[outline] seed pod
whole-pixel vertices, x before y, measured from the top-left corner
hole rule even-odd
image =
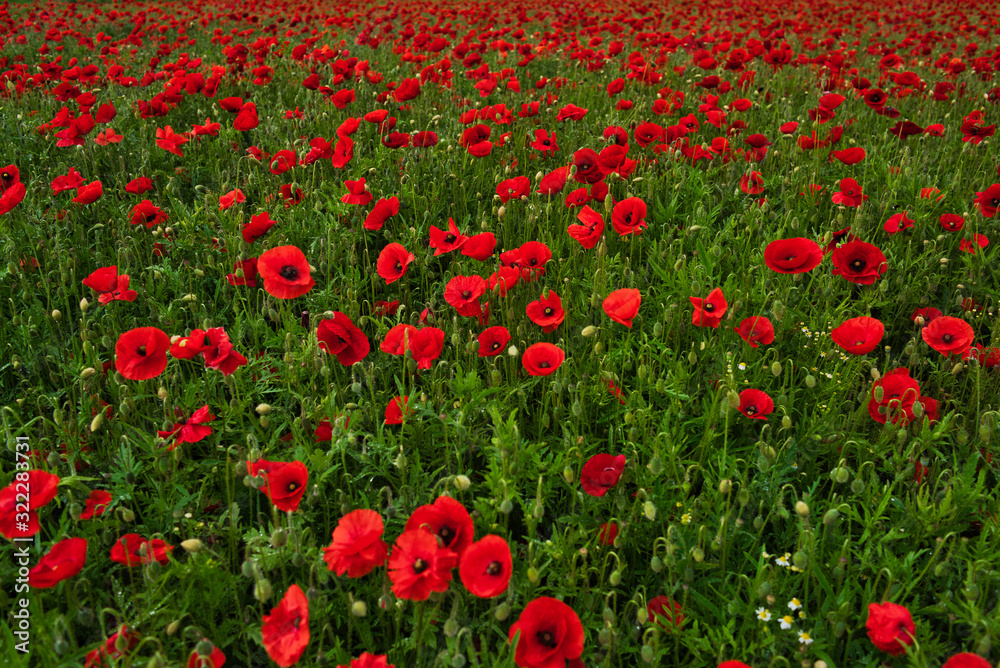
[[[691,552],[692,556],[697,563],[702,563],[704,559],[704,553],[703,549],[699,547],[694,547]]]
[[[613,586],[618,586],[621,581],[621,575],[620,571],[616,569],[610,574],[609,579],[609,583]]]

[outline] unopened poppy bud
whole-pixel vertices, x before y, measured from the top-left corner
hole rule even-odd
[[[704,559],[704,553],[703,549],[699,547],[693,548],[691,553],[694,560],[698,563],[702,563]]]
[[[271,411],[271,405],[264,403],[260,403],[254,410],[260,415],[268,415]]]
[[[105,413],[102,409],[102,411],[98,412],[92,420],[90,426],[90,430],[92,433],[97,431],[102,425],[105,417]]]
[[[652,501],[647,500],[644,504],[643,512],[647,519],[651,521],[655,520],[656,515],[657,511],[656,507]]]
[[[698,360],[697,354],[692,350],[693,351],[690,351],[688,356],[688,360],[691,365],[696,365]],[[737,402],[737,406],[739,405]]]
[[[449,618],[445,623],[443,628],[445,636],[450,638],[454,638],[457,634],[459,630],[459,625],[457,621],[453,618]]]
[[[804,552],[800,551],[796,551],[793,555],[792,560],[794,565],[800,569],[804,569],[808,565],[808,560],[807,556]]]
[[[877,403],[881,403],[884,397],[884,390],[882,386],[878,384],[873,390],[873,397]]]
[[[464,475],[459,475],[454,478],[454,483],[453,483],[458,490],[463,491],[468,490],[471,485],[471,482],[468,476]]]
[[[647,644],[643,644],[640,652],[643,662],[648,663],[652,663],[654,659],[654,651],[652,647]]]
[[[537,502],[533,508],[533,517],[536,519],[541,519],[544,514],[544,507]]]
[[[865,483],[859,478],[855,478],[851,485],[851,491],[856,494],[860,494],[864,491],[865,487]]]
[[[822,521],[824,525],[828,526],[833,524],[838,520],[840,515],[838,510],[834,508],[830,508],[824,515]]]
[[[805,383],[807,387],[811,389],[815,387],[817,383],[816,379],[812,374],[808,374],[805,378]]]
[[[618,586],[621,581],[621,575],[620,571],[616,569],[610,574],[609,579],[609,583],[613,586]]]
[[[764,521],[762,516],[758,515],[753,521],[753,525],[755,529],[760,530],[764,525]]]
[[[57,322],[61,321],[62,319],[62,313],[60,310],[56,309],[51,312],[51,317]]]
[[[788,415],[784,415],[781,420],[782,428],[786,430],[792,428],[792,420]]]
[[[511,607],[508,602],[503,602],[495,609],[494,615],[497,620],[502,622],[506,620],[509,616],[511,612]]]
[[[257,600],[261,602],[265,602],[270,599],[272,592],[271,583],[266,579],[261,579],[256,582],[254,589],[254,595]]]
[[[506,211],[505,206],[500,206],[497,210],[497,217],[501,220],[504,216]]]
[[[798,515],[803,518],[808,517],[810,511],[809,507],[805,502],[800,500],[795,505],[795,510]]]
[[[116,652],[120,654],[124,653],[128,646],[129,641],[124,632],[125,628],[124,626],[119,629],[118,635],[115,640],[114,645]]]
[[[511,345],[508,349],[507,352],[510,357],[517,357],[519,353],[518,349],[515,345]]]
[[[284,546],[287,542],[287,533],[282,529],[277,529],[271,534],[270,541],[272,548],[278,548]]]
[[[166,630],[167,634],[172,636],[176,633],[180,626],[180,620],[173,620],[168,626]]]
[[[135,516],[134,512],[127,508],[123,508],[121,512],[122,520],[129,523],[135,521]],[[145,546],[144,545],[140,548],[140,553]]]
[[[771,371],[774,376],[780,376],[782,372],[782,366],[779,361],[775,361],[771,366]]]
[[[537,583],[539,579],[539,574],[537,569],[533,566],[528,568],[527,572],[527,576],[530,582],[533,584]]]
[[[734,390],[729,390],[727,394],[728,404],[730,408],[734,409],[738,409],[740,404],[740,398],[738,393]]]
[[[351,608],[351,612],[352,616],[361,618],[367,616],[367,604],[363,601],[357,600],[352,603]]]
[[[730,479],[722,479],[719,483],[719,492],[724,495],[728,495],[731,491],[732,487],[732,483]]]
[[[186,551],[190,553],[196,553],[200,551],[204,548],[204,544],[201,540],[194,538],[196,539],[188,539],[180,543],[181,547]]]
[[[85,312],[89,309],[90,303],[86,298],[82,298],[80,302],[80,307],[81,311]]]
[[[500,511],[506,515],[513,511],[513,504],[509,499],[505,499],[500,505]]]
[[[599,355],[603,354],[604,350],[604,346],[603,346],[602,342],[599,341],[594,344],[594,354]]]
[[[591,325],[587,325],[589,326],[584,327],[581,333],[583,336],[589,338],[594,336],[598,333],[599,329],[597,326]]]
[[[263,415],[259,417],[259,424],[261,428],[265,430],[269,428],[269,421],[267,417]]]
[[[598,640],[600,645],[605,646],[609,645],[612,641],[612,633],[610,629],[606,626],[601,628],[598,634]]]
[[[96,370],[91,367],[89,367],[82,370],[80,377],[82,380],[86,380],[95,374]]]
[[[650,472],[654,475],[658,475],[662,472],[663,468],[662,461],[658,455],[659,454],[654,454],[647,466]]]
[[[651,570],[656,573],[660,573],[663,568],[663,564],[662,559],[658,556],[654,555],[651,560],[650,565]]]
[[[214,646],[212,642],[206,639],[201,641],[196,645],[195,650],[196,654],[201,657],[209,657],[212,653],[214,649]]]
[[[741,487],[737,497],[741,507],[745,507],[749,503],[750,497],[749,491],[745,487]]]

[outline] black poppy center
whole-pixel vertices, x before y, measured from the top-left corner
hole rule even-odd
[[[154,222],[156,218],[156,214],[155,213],[151,213],[146,215],[145,220],[147,222]]]
[[[417,558],[413,563],[413,570],[415,574],[420,574],[427,570],[429,566],[427,562],[421,558]]]
[[[953,341],[953,337],[954,338],[952,334],[944,334],[942,337],[942,341],[949,344]]]
[[[866,262],[859,258],[853,260],[850,264],[851,269],[857,272],[864,270],[866,266]]]
[[[471,297],[471,291],[469,290],[466,290],[462,291],[461,295],[463,299],[470,299]]]
[[[299,269],[292,265],[285,265],[279,270],[279,275],[283,278],[287,280],[297,280],[299,273]]]
[[[455,530],[448,526],[444,525],[438,530],[437,534],[441,539],[445,547],[449,546],[456,536]]]
[[[991,206],[994,207],[1000,207],[1000,197],[996,197],[991,200]]]
[[[491,350],[497,350],[502,345],[497,341],[493,343],[491,347]]]
[[[500,562],[496,561],[491,561],[486,570],[486,574],[493,576],[497,575],[501,573],[502,569]]]
[[[757,407],[753,405],[749,405],[751,406],[747,406],[744,410],[746,414],[752,415],[756,414],[758,411]]]
[[[537,638],[540,644],[548,648],[555,648],[557,644],[555,636],[551,631],[546,630],[537,632]]]
[[[457,237],[453,234],[449,234],[444,238],[445,242],[450,244],[455,242],[456,238]]]
[[[146,356],[147,352],[146,345],[141,345],[143,346],[139,346],[136,350],[136,353],[140,356]]]
[[[544,310],[544,314],[547,316],[551,316],[553,313],[553,309],[550,307],[546,307]]]
[[[541,368],[546,369],[550,367],[552,365],[547,361],[542,361],[544,362],[540,362],[538,366]]]
[[[299,487],[298,483],[294,482],[290,482],[287,486],[287,491],[290,492],[295,492]]]
[[[402,271],[402,267],[401,263],[397,261],[395,265],[395,270],[396,272],[400,272]]]
[[[704,311],[711,312],[715,310],[715,305],[711,303],[705,303],[702,307]]]

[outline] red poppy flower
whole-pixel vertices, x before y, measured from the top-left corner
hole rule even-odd
[[[540,342],[527,347],[522,357],[522,363],[526,371],[533,376],[548,376],[555,372],[565,359],[565,353],[558,347],[552,344],[544,342]]]
[[[742,320],[739,326],[733,329],[753,348],[756,348],[760,345],[769,345],[774,341],[775,335],[773,326],[770,320],[762,316],[756,316]]]
[[[866,623],[869,637],[875,647],[894,656],[899,656],[906,653],[906,647],[912,644],[915,637],[915,627],[908,609],[903,606],[887,602],[882,604],[874,603],[869,604],[869,614]]]
[[[522,244],[517,250],[517,262],[521,266],[524,279],[528,281],[539,278],[545,274],[545,265],[552,259],[552,252],[546,244],[536,241],[529,241]]]
[[[222,650],[217,647],[213,646],[211,653],[207,656],[198,655],[197,651],[192,651],[185,668],[222,668],[226,661],[226,657]]]
[[[388,546],[382,538],[384,527],[383,520],[377,512],[367,509],[358,509],[344,515],[333,532],[331,545],[323,548],[324,559],[329,569],[339,576],[346,574],[351,578],[362,577],[385,563],[388,552]]]
[[[116,370],[129,380],[144,380],[156,377],[166,369],[168,351],[170,347],[170,339],[163,331],[155,327],[143,327],[130,330],[120,335],[115,348],[116,355],[115,362]]]
[[[867,408],[870,415],[875,421],[884,424],[891,415],[893,425],[903,417],[907,423],[914,418],[912,410],[913,405],[920,397],[920,390],[918,382],[910,377],[908,368],[898,368],[884,374],[880,380],[873,384],[871,395]],[[876,388],[882,388],[882,401],[877,401],[876,395]]]
[[[419,507],[412,513],[405,526],[404,531],[423,529],[438,537],[441,546],[451,550],[460,556],[472,542],[474,529],[471,517],[463,505],[454,499],[446,496],[439,496],[433,504],[424,505]]]
[[[680,627],[685,617],[682,611],[681,604],[666,596],[661,595],[649,600],[647,604],[647,617],[650,622],[658,625],[668,632],[672,632],[675,628]]]
[[[398,280],[406,274],[409,264],[415,260],[415,256],[407,251],[401,244],[395,243],[389,243],[381,252],[377,261],[377,271],[379,276],[385,280],[388,285]]]
[[[959,231],[964,227],[965,223],[964,217],[958,214],[942,214],[939,219],[939,222],[942,228],[951,231]]]
[[[234,129],[241,132],[245,132],[256,128],[259,124],[259,119],[255,104],[251,102],[247,102],[241,107],[234,120]]]
[[[103,515],[112,500],[111,494],[104,490],[92,490],[88,497],[83,511],[80,515],[80,520],[86,520]]]
[[[986,348],[981,344],[977,344],[969,349],[963,356],[963,360],[967,361],[974,358],[977,360],[981,367],[986,368],[992,368],[1000,366],[1000,348],[992,347]]]
[[[977,655],[972,653],[962,653],[951,656],[941,668],[991,668],[991,664],[988,661]]]
[[[392,584],[392,592],[399,598],[416,601],[425,601],[432,591],[442,592],[447,590],[452,577],[452,569],[458,564],[459,558],[456,553],[439,545],[438,540],[432,533],[421,529],[404,531],[399,537],[393,547],[388,563],[388,573]]]
[[[1000,208],[1000,183],[990,186],[982,192],[976,192],[975,203],[979,208],[981,214],[985,217],[991,217],[996,216],[998,208]]]
[[[434,255],[436,257],[442,254],[447,253],[460,248],[468,241],[469,238],[460,233],[453,220],[449,217],[449,225],[448,230],[441,230],[432,225],[430,228],[430,241],[429,246],[435,250]]]
[[[100,199],[103,195],[102,183],[98,180],[89,184],[83,185],[77,188],[76,195],[71,201],[85,205],[90,204]]]
[[[408,342],[417,330],[417,328],[407,323],[400,323],[391,328],[387,333],[380,347],[383,352],[394,355],[403,355],[408,347]]]
[[[100,293],[98,298],[99,304],[105,304],[115,300],[134,301],[137,296],[137,291],[129,289],[130,279],[128,275],[118,275],[116,266],[111,266],[98,269],[91,273],[82,283]]]
[[[580,149],[573,154],[573,159],[576,170],[573,177],[577,182],[587,184],[592,184],[604,179],[606,175],[598,158],[598,154],[591,149]]]
[[[886,258],[878,247],[859,240],[855,240],[843,244],[834,249],[831,258],[833,266],[832,274],[841,276],[850,282],[865,285],[870,285],[876,282],[887,270]]]
[[[398,396],[390,400],[386,407],[384,414],[384,424],[389,425],[402,424],[404,414],[408,415],[412,412],[408,405],[408,397]]]
[[[602,303],[603,309],[610,319],[631,328],[633,319],[637,315],[641,302],[641,292],[636,289],[620,289],[609,294]]]
[[[250,244],[260,238],[270,230],[276,222],[269,218],[269,213],[265,211],[256,215],[251,216],[250,221],[243,226],[242,231],[242,236],[245,242]]]
[[[554,130],[550,135],[546,129],[536,129],[534,134],[536,138],[530,144],[531,148],[541,152],[543,156],[547,154],[553,154],[559,150],[556,133]]]
[[[205,405],[193,413],[190,417],[181,419],[174,423],[172,429],[165,431],[157,430],[158,436],[166,440],[173,440],[167,450],[174,450],[180,443],[196,443],[204,439],[212,433],[212,429],[204,424],[215,420],[215,416],[210,413],[209,406]]]
[[[959,250],[970,254],[976,254],[979,249],[985,249],[990,243],[987,236],[974,232],[972,240],[966,239],[961,240],[959,247]]]
[[[444,295],[445,301],[454,308],[460,316],[469,317],[477,317],[483,312],[479,299],[486,291],[486,281],[479,275],[465,276],[460,275],[450,279],[445,288]]]
[[[922,326],[929,323],[935,319],[943,315],[941,311],[933,307],[916,308],[911,316],[911,320]],[[921,320],[918,322],[918,317]]]
[[[434,131],[420,131],[413,134],[411,138],[411,144],[413,147],[420,148],[433,147],[439,143],[439,137]]]
[[[270,614],[264,616],[261,631],[262,640],[269,657],[283,668],[287,668],[297,662],[309,643],[310,633],[308,624],[309,618],[309,602],[298,584],[293,584],[286,592],[280,603],[272,609]]]
[[[38,469],[33,469],[26,472],[22,470],[8,486],[0,490],[0,534],[9,539],[30,537],[38,533],[40,526],[37,510],[49,503],[57,494],[60,477]],[[30,494],[28,498],[27,519],[24,519],[24,492],[26,487]]]
[[[368,214],[363,224],[364,229],[374,231],[380,230],[389,218],[398,214],[400,205],[398,198],[395,196],[379,199]]]
[[[409,333],[409,349],[420,370],[429,370],[434,360],[438,359],[442,351],[445,335],[444,331],[435,327],[424,327]]]
[[[864,148],[860,147],[851,147],[846,149],[830,151],[830,160],[835,159],[847,165],[852,165],[857,164],[866,158],[866,152]]]
[[[706,298],[689,297],[690,302],[694,307],[692,322],[695,326],[717,328],[728,307],[728,304],[722,292],[721,288],[714,288]]]
[[[60,175],[54,178],[50,184],[54,195],[67,190],[74,190],[83,185],[84,181],[83,177],[74,167],[70,167],[67,175]],[[3,190],[6,191],[15,185],[20,182],[18,174],[11,171],[12,167],[15,171],[17,168],[12,165],[3,169],[9,175],[3,178]]]
[[[604,546],[612,546],[619,533],[619,529],[617,524],[613,522],[600,525],[597,535],[598,543]]]
[[[512,574],[512,558],[510,548],[506,540],[497,535],[488,535],[468,546],[462,554],[459,569],[460,578],[467,591],[480,598],[493,598],[500,595],[506,591]]]
[[[752,389],[745,389],[740,394],[740,401],[738,409],[743,415],[752,419],[757,419],[766,420],[768,415],[773,412],[774,404],[770,396],[760,390]]]
[[[244,202],[247,199],[241,189],[235,189],[225,194],[224,194],[219,197],[219,211],[231,208],[235,204]]]
[[[922,339],[932,348],[943,355],[947,356],[952,354],[963,355],[970,349],[974,338],[974,331],[970,324],[964,320],[949,316],[943,316],[936,318],[921,330]]]
[[[118,539],[112,547],[110,553],[111,560],[126,566],[132,567],[150,563],[154,560],[162,565],[169,563],[169,554],[174,548],[160,539],[146,539],[135,533],[129,533]]]
[[[362,360],[369,353],[370,347],[369,341],[362,331],[356,327],[349,317],[343,312],[335,311],[333,318],[321,320],[317,330],[317,336],[320,348],[330,354],[335,355],[340,363],[345,366],[350,366]]]
[[[28,576],[30,586],[36,588],[50,588],[62,581],[78,574],[82,569],[86,561],[87,545],[87,540],[83,538],[68,538],[53,545],[50,549],[29,572]]]
[[[184,153],[179,147],[190,140],[186,135],[175,133],[170,125],[161,128],[157,128],[155,132],[156,145],[166,151],[173,153],[179,157],[183,157]]]
[[[605,224],[603,217],[589,206],[584,206],[582,210],[576,216],[584,225],[571,225],[567,228],[567,232],[586,249],[592,249],[596,245],[603,233]]]
[[[581,484],[585,492],[591,496],[602,497],[613,487],[617,484],[625,468],[626,459],[624,455],[599,454],[591,457],[583,466],[581,472]]]
[[[217,370],[228,376],[247,363],[246,358],[235,350],[223,328],[219,327],[206,330],[194,330],[186,337],[174,337],[170,350],[172,356],[179,359],[192,359],[199,355],[203,356],[206,367]]]
[[[510,628],[509,641],[513,643],[516,636],[518,638],[515,653],[515,663],[521,668],[553,668],[565,666],[567,661],[576,661],[582,655],[585,637],[583,627],[575,611],[563,602],[551,597],[538,597],[527,604],[518,619]]]
[[[143,224],[148,228],[152,228],[169,220],[169,216],[163,211],[149,200],[143,200],[131,208],[130,215],[130,222],[134,225]]]
[[[744,174],[740,180],[740,187],[743,192],[747,194],[760,194],[764,192],[765,188],[762,174],[757,171],[753,171],[749,174]]]
[[[271,295],[280,299],[291,299],[302,295],[310,291],[315,285],[315,281],[311,278],[309,265],[305,256],[299,248],[290,245],[273,248],[259,255],[257,267],[259,274],[264,282],[264,289]]]
[[[393,664],[388,664],[387,655],[374,655],[368,652],[364,652],[356,659],[352,660],[349,666],[339,666],[336,668],[395,668]]]
[[[366,190],[366,179],[363,177],[356,181],[345,180],[345,185],[349,192],[343,196],[340,201],[344,203],[364,206],[371,202],[373,198],[372,194]]]
[[[377,300],[372,308],[373,315],[381,317],[395,315],[399,307],[399,300],[394,300],[391,302],[384,300]]]
[[[836,344],[850,354],[861,355],[872,352],[881,341],[884,333],[884,326],[882,322],[874,318],[862,316],[846,320],[830,332],[831,337]]]
[[[805,238],[791,238],[771,241],[765,249],[764,257],[766,265],[772,270],[779,273],[790,274],[805,273],[810,271],[820,264],[823,258],[823,252],[821,248],[815,241]]]
[[[511,199],[517,199],[530,194],[530,182],[528,178],[524,176],[519,176],[514,178],[502,181],[496,188],[496,193],[500,198],[502,203],[506,203]]]
[[[752,668],[745,663],[735,660],[729,660],[723,662],[719,664],[717,668]]]
[[[256,476],[262,472],[266,483],[259,490],[267,496],[278,510],[285,512],[294,512],[297,508],[305,491],[308,480],[308,469],[301,461],[281,462],[273,462],[261,459],[256,462],[252,462],[250,466],[250,476]]]
[[[852,178],[845,178],[840,181],[840,190],[832,195],[832,203],[852,207],[858,207],[869,198],[863,194],[861,186]]]
[[[565,319],[565,312],[562,307],[559,295],[554,291],[550,290],[547,296],[542,296],[538,300],[527,303],[526,312],[529,319],[537,325],[541,326],[546,333],[555,331]]]
[[[492,256],[496,247],[496,239],[494,234],[490,232],[484,232],[470,237],[461,250],[462,255],[481,262]]]
[[[298,162],[296,152],[287,149],[276,152],[272,157],[270,161],[269,168],[270,172],[275,175],[280,175],[297,166]]]
[[[488,327],[478,337],[479,346],[478,351],[478,357],[492,357],[502,354],[504,348],[510,340],[510,334],[506,327],[500,326]]]
[[[905,229],[912,228],[915,221],[908,218],[906,210],[904,212],[891,216],[884,224],[884,230],[891,235]]]
[[[612,211],[612,226],[622,237],[631,234],[639,235],[647,226],[645,219],[647,208],[645,202],[637,197],[631,197],[623,200],[615,205]]]
[[[569,170],[569,166],[558,168],[547,174],[540,180],[537,192],[543,195],[553,195],[562,191],[565,186]]]

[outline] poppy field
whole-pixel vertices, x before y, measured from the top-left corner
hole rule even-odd
[[[0,7],[0,232],[2,239],[0,399],[5,448],[0,455],[0,654],[14,666],[623,667],[996,667],[1000,634],[1000,336],[998,321],[1000,14],[991,2],[603,2],[140,2],[108,3],[6,3]]]

